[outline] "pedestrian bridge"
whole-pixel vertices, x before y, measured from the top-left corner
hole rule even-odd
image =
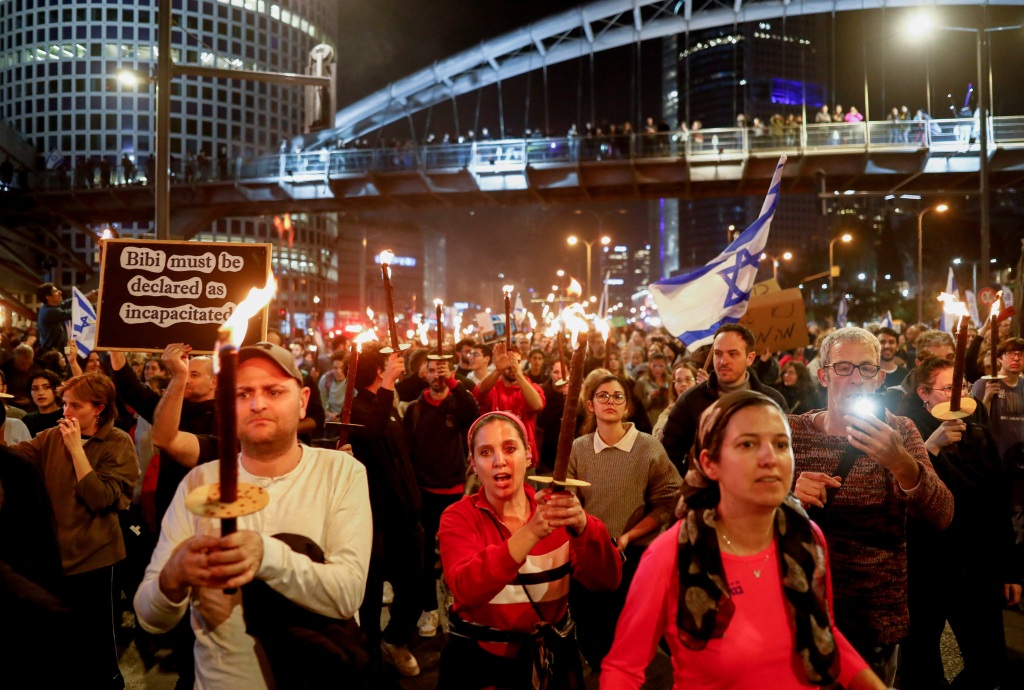
[[[577,203],[641,199],[763,195],[780,154],[788,155],[784,191],[825,194],[968,194],[978,191],[980,155],[976,120],[969,119],[805,125],[776,135],[747,128],[706,129],[693,133],[642,134],[625,137],[572,137],[516,139],[391,148],[346,148],[270,155],[221,167],[216,179],[175,177],[172,189],[173,237],[190,237],[218,218],[278,213],[526,203]],[[5,214],[49,215],[55,219],[91,224],[142,221],[153,218],[153,193],[143,179],[124,185],[116,170],[108,186],[77,180],[66,171],[33,175],[27,192],[3,200]],[[1024,182],[1024,115],[988,119],[991,189],[1008,188]]]

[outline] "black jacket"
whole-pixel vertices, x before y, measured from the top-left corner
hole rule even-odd
[[[119,370],[114,370],[112,378],[119,398],[142,418],[151,423],[156,406],[162,396],[140,381],[132,367],[126,364]],[[179,484],[191,469],[176,462],[167,453],[161,453],[156,489],[154,499],[157,523],[161,521],[173,498]],[[214,398],[206,401],[196,402],[185,400],[182,405],[181,418],[179,429],[194,434],[216,434],[216,402]]]
[[[938,475],[953,494],[955,505],[953,520],[945,531],[921,521],[908,520],[908,558],[924,572],[932,573],[934,568],[969,568],[990,573],[994,581],[1002,584],[1019,582],[1023,573],[1015,547],[1009,487],[1015,478],[1001,461],[988,424],[988,416],[983,405],[979,404],[974,414],[964,420],[968,425],[960,443],[942,449],[937,455],[930,455],[930,459]],[[926,411],[917,395],[907,395],[896,414],[910,418],[926,441],[942,422]]]
[[[719,397],[717,386],[717,374],[712,371],[708,381],[685,392],[674,404],[665,425],[662,442],[670,459],[683,477],[687,469],[687,456],[695,440],[701,414]],[[778,391],[762,383],[752,370],[748,369],[749,383],[750,389],[764,394],[776,401],[784,411],[788,408],[785,399]]]
[[[430,392],[425,390],[422,395],[410,404],[403,419],[403,424],[411,460],[419,487],[429,489],[448,489],[464,483],[468,455],[466,440],[468,430],[478,413],[478,405],[472,394],[459,382],[438,405],[424,399]]]
[[[398,411],[394,407],[394,392],[381,387],[376,394],[364,388],[358,390],[352,404],[351,423],[363,426],[351,428],[350,437],[354,455],[366,468],[374,527],[401,527],[418,521],[421,507],[420,495],[406,445],[404,432]]]

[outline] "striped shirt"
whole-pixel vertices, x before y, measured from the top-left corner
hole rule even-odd
[[[558,622],[566,615],[570,576],[594,591],[615,590],[621,578],[621,560],[603,523],[588,515],[587,528],[578,536],[573,536],[564,528],[558,529],[540,541],[522,563],[514,561],[506,543],[511,534],[488,503],[482,489],[476,494],[465,498],[446,509],[441,519],[438,536],[445,580],[454,597],[453,612],[463,620],[501,630],[531,633],[541,618],[548,623]],[[505,645],[486,644],[485,649],[496,654],[505,654]],[[536,508],[533,488],[528,485],[525,490],[533,513]]]

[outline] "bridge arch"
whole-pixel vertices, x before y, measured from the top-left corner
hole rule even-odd
[[[599,0],[588,5],[565,11],[487,41],[422,69],[338,111],[335,115],[333,127],[305,136],[305,148],[320,148],[338,140],[349,141],[437,105],[452,101],[457,97],[539,69],[641,41],[742,23],[805,15],[846,11],[916,7],[977,5],[968,0],[767,0]],[[988,0],[986,4],[1005,6],[1024,5],[1024,0]]]

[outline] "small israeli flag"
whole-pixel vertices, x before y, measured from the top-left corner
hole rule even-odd
[[[87,357],[95,346],[96,328],[96,312],[92,305],[85,296],[77,287],[73,287],[72,316],[71,338],[76,344],[81,357]]]

